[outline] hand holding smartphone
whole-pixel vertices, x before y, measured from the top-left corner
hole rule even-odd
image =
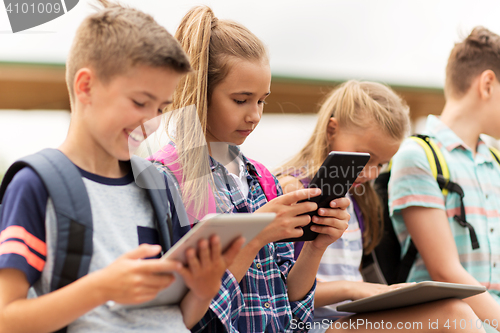
[[[328,208],[331,201],[338,198],[344,197],[348,192],[370,158],[370,154],[366,153],[332,151],[328,156],[311,181],[309,188],[319,187],[322,191],[321,195],[307,199],[306,201],[314,202],[318,204],[318,208]],[[300,241],[307,241],[314,240],[318,234],[310,229],[314,222],[310,222],[307,226],[303,227],[304,234],[298,238],[281,240],[281,242]],[[311,216],[318,215],[317,210],[306,214]]]

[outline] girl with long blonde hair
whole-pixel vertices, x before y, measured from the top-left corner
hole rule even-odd
[[[344,198],[331,202],[332,209],[324,209],[320,217],[314,217],[319,237],[303,249],[301,256],[295,262],[293,242],[277,242],[282,239],[298,237],[303,233],[300,227],[308,224],[311,218],[303,213],[317,209],[317,204],[308,202],[297,203],[310,196],[319,195],[319,190],[311,189],[283,195],[277,180],[263,165],[244,156],[238,147],[259,123],[266,97],[270,94],[271,75],[267,53],[263,43],[247,29],[238,23],[217,19],[209,7],[199,6],[186,13],[175,35],[190,58],[194,71],[182,80],[174,94],[172,109],[184,109],[173,113],[174,127],[172,142],[153,155],[162,170],[175,176],[193,223],[206,213],[219,212],[238,213],[273,212],[277,214],[274,221],[242,249],[224,276],[219,294],[212,300],[209,311],[193,330],[212,332],[287,332],[293,330],[293,323],[310,323],[312,319],[313,299],[315,287],[315,274],[321,257],[327,246],[340,237],[347,226],[349,216],[346,211],[349,201]]]
[[[351,217],[348,228],[341,238],[329,246],[322,257],[317,274],[317,288],[315,298],[315,323],[310,332],[324,332],[330,327],[343,327],[350,320],[364,319],[373,322],[385,322],[396,328],[398,322],[417,322],[440,321],[467,318],[473,320],[478,319],[466,303],[456,300],[435,302],[403,309],[384,311],[362,315],[352,318],[344,318],[349,314],[336,311],[337,303],[351,300],[355,300],[388,291],[403,286],[399,285],[390,286],[364,282],[359,270],[363,253],[369,254],[381,240],[383,230],[381,205],[371,183],[378,175],[382,167],[390,161],[409,131],[409,110],[404,101],[387,86],[373,82],[359,82],[351,79],[335,89],[328,95],[319,110],[317,124],[312,135],[300,152],[282,166],[277,174],[284,193],[292,193],[298,189],[307,188],[310,181],[323,163],[330,151],[369,152],[371,158],[355,182],[348,196],[352,203],[349,210]],[[298,253],[303,244],[296,244],[295,249]],[[424,323],[422,330],[426,331],[431,328]],[[357,327],[361,331],[372,331],[365,327]]]

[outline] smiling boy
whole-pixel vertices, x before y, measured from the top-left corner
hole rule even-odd
[[[222,256],[218,239],[199,243],[198,256],[192,248],[187,254],[189,264],[186,268],[177,262],[158,259],[140,260],[158,255],[161,248],[158,244],[158,224],[148,192],[135,183],[130,164],[129,135],[149,120],[159,115],[169,103],[178,81],[191,68],[187,57],[176,40],[150,16],[134,9],[126,8],[100,0],[105,8],[85,19],[78,29],[67,62],[67,82],[71,101],[72,117],[67,138],[59,149],[74,165],[75,170],[80,173],[89,198],[93,223],[92,238],[92,253],[88,274],[54,291],[50,287],[54,274],[52,268],[57,262],[55,244],[63,234],[54,235],[58,222],[53,202],[39,176],[30,167],[18,171],[7,188],[0,213],[1,239],[0,252],[0,332],[50,332],[58,330],[76,332],[166,332],[187,332],[203,315],[220,285],[220,278],[241,244],[237,242]],[[179,306],[161,306],[143,309],[113,311],[107,305],[109,301],[128,304],[149,301],[173,281],[174,270],[183,277],[190,290]],[[178,215],[172,198],[179,194],[167,188],[170,205],[169,217],[172,221],[174,230],[179,227]],[[38,297],[33,299],[26,298],[31,285]],[[133,141],[138,137],[132,133]]]

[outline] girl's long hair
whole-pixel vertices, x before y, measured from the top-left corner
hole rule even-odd
[[[409,117],[409,109],[405,102],[387,86],[373,82],[362,82],[351,80],[342,84],[330,93],[322,104],[318,113],[318,119],[314,132],[301,151],[279,169],[278,176],[291,175],[302,179],[306,178],[312,179],[330,151],[327,130],[330,118],[334,117],[338,122],[340,128],[348,128],[362,130],[376,125],[385,134],[401,142],[409,131],[410,124]],[[370,182],[363,183],[364,188],[351,192],[356,201],[359,205],[365,222],[365,230],[363,236],[363,247],[365,253],[370,253],[380,241],[383,231],[382,207],[377,195]]]
[[[207,130],[208,107],[213,90],[227,75],[237,59],[253,61],[268,61],[267,52],[264,45],[257,37],[241,24],[226,20],[218,20],[210,8],[206,6],[199,6],[190,10],[183,18],[176,32],[175,36],[189,57],[193,71],[181,79],[173,96],[173,103],[170,110],[175,110],[193,105],[196,107],[196,112],[176,112],[171,114],[175,116],[174,134],[172,139],[176,145],[178,153],[178,162],[182,168],[183,174],[181,191],[186,205],[192,204],[197,215],[203,216],[207,211],[209,184],[213,184],[213,177],[210,170],[207,145],[205,137]],[[199,122],[201,130],[193,131],[193,126]]]

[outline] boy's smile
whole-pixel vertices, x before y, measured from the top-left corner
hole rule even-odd
[[[170,69],[154,68],[140,65],[130,68],[127,73],[116,76],[108,82],[104,82],[94,77],[90,79],[88,95],[84,100],[85,107],[78,122],[82,132],[86,134],[81,140],[88,140],[88,148],[101,158],[109,158],[119,160],[130,160],[129,144],[135,148],[145,139],[144,134],[148,135],[156,129],[158,125],[156,119],[148,123],[148,121],[160,115],[165,107],[171,103],[171,98],[177,84],[182,75]]]

